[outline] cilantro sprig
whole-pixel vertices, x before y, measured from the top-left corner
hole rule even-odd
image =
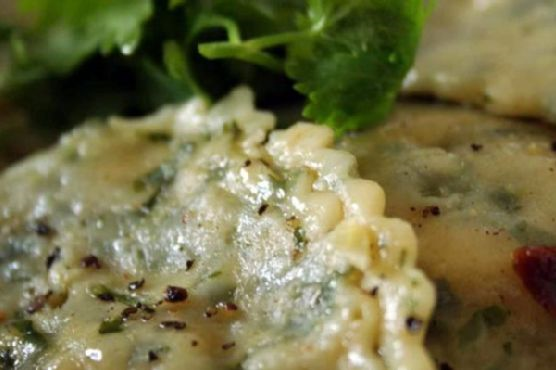
[[[76,119],[89,115],[145,113],[164,103],[179,101],[193,95],[215,99],[237,84],[247,84],[254,88],[262,100],[274,105],[302,97],[304,104],[303,114],[310,119],[333,127],[338,133],[371,125],[383,119],[389,111],[402,81],[412,63],[428,8],[427,0],[125,0],[19,0],[21,8],[34,18],[31,28],[9,25],[10,67],[3,75],[2,93],[40,113],[43,118],[63,99],[71,100],[64,107],[76,106],[83,110],[69,116]],[[29,91],[58,96],[56,99],[28,99]],[[85,101],[74,91],[84,91]]]
[[[11,84],[24,83],[54,75],[62,75],[72,71],[88,58],[96,54],[107,55],[116,49],[123,54],[132,53],[141,40],[142,24],[153,15],[153,7],[150,0],[20,0],[18,3],[22,11],[36,18],[34,26],[28,30],[24,28],[13,33],[11,58],[12,68],[4,77]]]

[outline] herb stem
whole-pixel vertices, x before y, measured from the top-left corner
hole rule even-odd
[[[205,57],[209,59],[216,59],[233,58],[241,60],[265,67],[273,71],[280,72],[280,73],[284,71],[284,62],[268,53],[246,47],[245,43],[233,44],[227,42],[213,42],[200,44],[198,48],[199,52]]]
[[[262,50],[282,45],[301,40],[310,36],[310,32],[306,31],[286,32],[243,41],[239,40],[239,36],[229,32],[229,41],[221,42],[211,42],[199,44],[198,51],[206,58],[213,59],[234,58],[262,66],[277,72],[284,72],[284,63],[280,60],[269,53],[263,52]]]
[[[309,37],[311,33],[308,31],[296,31],[292,32],[287,32],[276,34],[271,34],[271,35],[244,41],[243,44],[246,47],[257,49],[265,49],[287,44]]]
[[[241,42],[241,38],[239,29],[236,23],[228,18],[216,15],[206,15],[199,18],[194,26],[191,34],[195,35],[201,30],[207,28],[223,28],[226,32],[229,42],[236,43]]]

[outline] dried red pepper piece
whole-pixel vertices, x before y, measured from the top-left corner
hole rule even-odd
[[[531,246],[525,246],[515,250],[513,254],[513,263],[514,269],[521,279],[524,285],[538,303],[544,307],[552,316],[556,317],[556,247],[547,247],[541,246],[537,247]]]

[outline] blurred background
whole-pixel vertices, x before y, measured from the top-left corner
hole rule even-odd
[[[45,147],[55,141],[58,135],[57,130],[48,130],[44,131],[33,128],[28,119],[22,111],[18,109],[4,97],[0,95],[0,171],[13,162],[17,160],[39,148]],[[15,11],[15,4],[16,0],[0,0],[0,41],[0,74],[6,71],[7,65],[7,48],[9,44],[3,38],[7,37],[5,30],[7,25],[15,23],[21,24],[26,21]]]
[[[239,84],[249,84],[257,93],[257,103],[260,107],[273,109],[279,115],[279,122],[290,121],[290,117],[299,117],[302,97],[292,89],[292,82],[283,74],[273,72],[253,64],[231,59],[210,61],[201,57],[197,51],[197,42],[220,40],[226,36],[223,29],[212,29],[194,34],[184,26],[196,11],[190,13],[168,7],[168,0],[156,0],[152,2],[152,16],[141,22],[141,38],[132,53],[126,52],[124,46],[103,51],[103,46],[93,48],[93,52],[86,51],[92,41],[96,46],[97,28],[92,31],[87,26],[108,19],[102,12],[115,12],[119,25],[143,19],[126,9],[140,3],[125,2],[124,10],[114,7],[116,2],[108,2],[101,7],[83,0],[26,1],[34,8],[43,9],[40,14],[47,15],[49,21],[62,19],[66,21],[44,31],[40,22],[36,22],[17,11],[18,6],[24,0],[0,0],[0,170],[37,149],[45,147],[55,142],[60,134],[91,117],[105,117],[109,115],[138,116],[149,114],[166,104],[182,102],[201,91],[214,101]],[[282,27],[281,23],[266,22],[263,13],[252,13],[254,8],[238,9],[222,1],[224,14],[229,13],[245,24],[245,34],[248,38],[252,32],[266,32],[267,28]],[[95,12],[73,14],[75,9],[81,10],[90,6]],[[168,39],[176,46],[176,50],[166,48]],[[60,9],[66,10],[67,19],[57,15]],[[292,0],[284,0],[285,5]]]

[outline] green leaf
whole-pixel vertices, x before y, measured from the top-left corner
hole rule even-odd
[[[511,356],[513,355],[513,346],[512,342],[508,341],[503,343],[503,350],[506,355]]]
[[[115,318],[111,318],[103,320],[100,325],[98,331],[99,334],[108,334],[122,332],[123,330],[123,320],[120,316]]]
[[[31,111],[32,118],[57,117],[66,121],[77,121],[85,115],[132,114],[148,113],[160,105],[187,99],[192,93],[216,99],[238,84],[247,84],[254,88],[260,102],[273,106],[290,103],[304,95],[306,99],[304,116],[333,127],[338,133],[371,125],[384,118],[396,97],[401,82],[412,62],[428,7],[425,0],[224,0],[198,1],[176,0],[20,0],[23,9],[33,14],[37,22],[31,29],[7,30],[11,49],[11,67],[3,76],[3,92]],[[62,98],[71,111],[61,113],[57,104]],[[37,90],[41,96],[32,102],[26,98]],[[84,78],[88,84],[84,87],[81,82]]]
[[[437,301],[435,313],[439,315],[448,316],[453,313],[460,309],[461,305],[461,301],[453,291],[448,281],[444,279],[440,279],[435,281]]]
[[[196,94],[208,100],[205,93],[202,88],[199,87],[189,67],[188,62],[180,45],[175,41],[166,41],[163,46],[163,61],[170,76],[176,80],[180,81],[191,88]]]
[[[107,52],[114,47],[119,47],[123,48],[137,43],[141,35],[141,25],[151,14],[153,8],[150,0],[64,0],[20,0],[21,8],[26,11],[38,15],[38,27],[42,29],[65,28],[76,36],[83,36],[94,40],[103,51]]]
[[[11,370],[15,369],[15,365],[16,361],[13,354],[14,349],[6,346],[2,346],[4,347],[0,347],[0,368],[6,370]]]
[[[522,245],[554,245],[556,242],[556,235],[554,235],[552,231],[548,231],[540,228],[525,220],[519,220],[511,227],[509,231],[513,238],[514,238]]]
[[[304,251],[308,242],[305,230],[303,228],[299,227],[294,230],[294,234],[296,249],[299,251]]]
[[[510,214],[515,213],[522,209],[521,201],[518,195],[504,188],[500,188],[492,192],[488,195],[489,200],[499,209]]]
[[[214,271],[207,276],[207,279],[213,279],[221,275],[222,275],[222,271],[217,271],[219,270],[215,271]]]
[[[354,0],[350,1],[338,0],[309,0],[310,7],[308,13],[300,22],[312,31],[308,40],[300,40],[289,47],[286,68],[288,75],[296,81],[296,88],[309,98],[304,113],[307,117],[335,128],[340,133],[347,130],[358,129],[377,122],[385,118],[395,99],[402,80],[412,64],[427,10],[421,0],[380,0],[376,1]]]
[[[34,347],[41,348],[46,346],[47,342],[45,337],[34,328],[34,324],[32,320],[26,320],[17,320],[12,322],[11,325],[22,337],[23,340],[28,343],[33,345]]]
[[[0,22],[0,41],[2,41],[8,39],[9,39],[9,37],[13,31],[13,27],[10,26],[2,22]]]
[[[472,316],[459,330],[459,342],[460,346],[466,346],[474,342],[489,329],[495,328],[503,325],[506,321],[510,313],[508,310],[496,305],[492,305],[475,312]]]
[[[483,318],[488,327],[497,327],[503,325],[506,321],[509,315],[509,311],[501,307],[496,305],[491,306],[487,307],[480,311]]]
[[[94,284],[89,287],[87,291],[92,297],[107,301],[114,301],[125,305],[131,307],[141,307],[143,308],[152,309],[155,303],[150,300],[146,297],[135,294],[123,293],[118,292],[109,288],[103,284]]]
[[[12,84],[23,83],[52,74],[64,74],[69,72],[90,56],[98,52],[106,55],[116,49],[125,54],[133,53],[141,38],[141,26],[152,15],[152,5],[150,0],[59,0],[55,1],[45,0],[20,0],[21,9],[37,18],[35,26],[30,30],[24,30],[15,35],[13,43],[19,47],[12,54],[12,63],[7,82]]]
[[[38,358],[48,345],[48,341],[45,335],[36,330],[34,322],[28,319],[19,318],[5,322],[0,326],[0,337],[2,338],[0,345],[0,369],[21,369],[34,368]],[[16,317],[24,316],[16,314]]]
[[[476,341],[486,330],[486,326],[482,317],[481,314],[476,312],[460,329],[458,333],[459,345],[463,347],[467,346]]]
[[[174,9],[185,4],[186,0],[169,0],[169,5],[168,3],[169,9]]]
[[[333,127],[338,133],[367,126],[383,119],[388,114],[405,75],[412,64],[428,8],[422,0],[306,0],[304,11],[299,11],[299,7],[291,7],[290,19],[297,19],[297,25],[282,32],[263,35],[244,40],[240,36],[233,38],[228,35],[227,41],[200,43],[199,52],[208,59],[232,58],[263,66],[276,72],[283,71],[295,82],[295,88],[307,97],[304,116]],[[286,58],[282,61],[271,52],[276,48],[285,48]]]
[[[262,51],[263,49],[277,45],[285,44],[287,41],[281,33],[243,42],[240,33],[238,25],[233,19],[212,14],[199,17],[193,30],[194,34],[198,34],[207,29],[214,28],[220,28],[226,31],[228,40],[221,42],[212,42],[199,45],[199,53],[209,59],[218,59],[229,58],[236,59],[262,66],[274,71],[279,72],[283,71],[283,62],[269,53]]]

